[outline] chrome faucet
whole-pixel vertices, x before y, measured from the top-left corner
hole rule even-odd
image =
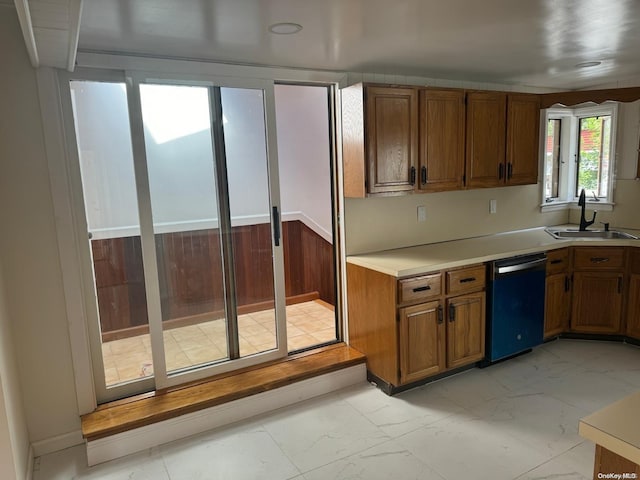
[[[587,221],[585,217],[585,213],[586,199],[585,191],[586,190],[582,189],[579,197],[578,204],[581,208],[581,215],[579,227],[579,231],[586,231],[587,227],[593,224],[595,220],[597,212],[594,211],[591,221]]]

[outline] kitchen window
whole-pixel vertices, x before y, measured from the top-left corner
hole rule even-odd
[[[551,210],[559,207],[563,208],[576,201],[583,188],[589,202],[598,203],[601,210],[613,209],[613,182],[615,171],[615,141],[617,104],[612,102],[595,107],[569,108],[552,108],[547,110],[545,115],[543,161],[544,168],[543,181],[543,199],[542,210]]]

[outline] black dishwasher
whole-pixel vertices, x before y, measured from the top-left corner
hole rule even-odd
[[[543,252],[537,254],[514,257],[492,262],[489,275],[487,332],[486,341],[486,357],[482,365],[484,366],[529,350],[543,341],[544,321],[545,279],[546,256]]]

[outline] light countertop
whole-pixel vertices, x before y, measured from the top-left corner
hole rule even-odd
[[[579,434],[584,437],[620,456],[640,465],[640,392],[636,392],[582,419],[579,424]]]
[[[400,278],[434,271],[490,261],[508,257],[545,251],[574,245],[596,245],[600,246],[611,245],[620,246],[633,245],[640,246],[640,240],[578,239],[555,239],[541,227],[530,229],[438,243],[416,246],[365,254],[347,256],[347,262]],[[638,236],[637,231],[624,229]],[[557,227],[576,227],[576,225],[566,225]]]

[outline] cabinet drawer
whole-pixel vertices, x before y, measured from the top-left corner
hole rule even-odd
[[[476,266],[457,270],[447,271],[446,275],[447,294],[455,294],[469,291],[482,289],[485,285],[486,270],[484,265],[478,265]]]
[[[417,302],[440,295],[441,291],[441,273],[437,273],[433,274],[403,279],[398,282],[399,294],[399,303]]]
[[[548,276],[553,274],[567,271],[569,266],[569,252],[568,248],[563,248],[556,250],[548,251],[547,253],[546,272]]]
[[[623,247],[574,247],[574,270],[618,270],[624,268],[624,254],[625,252]]]

